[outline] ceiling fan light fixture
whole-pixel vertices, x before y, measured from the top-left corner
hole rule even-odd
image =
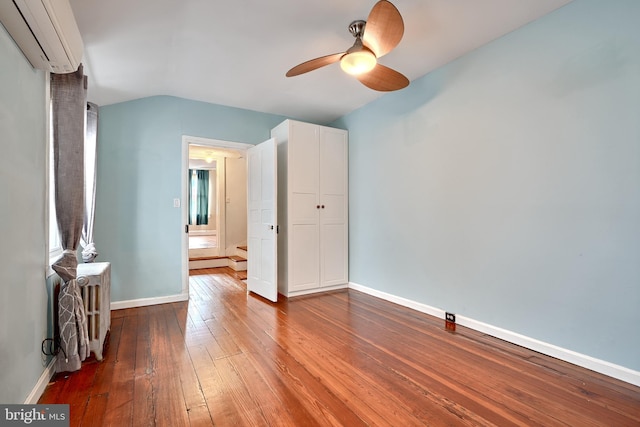
[[[401,15],[397,8],[388,0],[378,0],[371,10],[366,21],[362,20],[353,21],[349,26],[349,31],[355,39],[354,44],[344,54],[338,53],[323,56],[303,62],[292,68],[286,74],[287,78],[306,73],[340,61],[341,68],[345,72],[356,77],[358,81],[367,87],[376,91],[387,92],[403,89],[409,85],[409,80],[402,74],[377,62],[377,58],[384,56],[395,48],[401,40],[404,33],[404,23]]]
[[[342,70],[351,75],[358,75],[366,73],[372,70],[377,65],[377,60],[374,54],[370,51],[366,49],[362,49],[347,53],[341,58],[340,63]]]

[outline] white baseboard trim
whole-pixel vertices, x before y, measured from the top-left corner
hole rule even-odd
[[[54,356],[49,363],[45,368],[33,389],[30,393],[25,400],[24,404],[36,404],[46,388],[49,382],[55,373],[56,356]]]
[[[456,323],[458,324],[532,350],[576,365],[626,382],[640,387],[640,372],[618,365],[554,345],[507,330],[456,314]],[[428,305],[380,291],[358,284],[350,282],[349,288],[428,314],[445,320],[445,310],[432,307]]]
[[[351,282],[349,282],[349,288],[392,302],[415,310],[424,313],[440,318],[444,319],[445,311],[440,309],[429,306],[425,304],[377,290]]]
[[[162,304],[175,302],[186,301],[190,298],[188,293],[184,293],[180,294],[159,297],[145,298],[131,300],[119,301],[111,302],[110,307],[111,310],[117,310],[122,309],[139,307]]]
[[[316,293],[322,293],[337,290],[349,288],[349,284],[345,283],[345,284],[329,286],[320,288],[315,288],[284,293],[279,291],[280,294],[288,298],[292,298],[294,297],[308,295]]]

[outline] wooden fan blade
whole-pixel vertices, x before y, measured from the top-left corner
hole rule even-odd
[[[360,82],[371,89],[379,91],[393,91],[405,88],[409,85],[409,80],[402,74],[392,69],[378,63],[371,72],[356,76]]]
[[[302,63],[290,69],[286,74],[287,77],[291,77],[306,73],[322,67],[339,61],[344,54],[345,53],[337,53],[313,59]]]
[[[396,7],[390,1],[382,0],[376,3],[372,9],[366,22],[363,38],[363,44],[373,51],[377,58],[386,54],[396,47],[403,37],[404,29],[404,25],[402,17]]]
[[[396,7],[386,0],[380,0],[371,10],[367,19],[367,23],[364,28],[364,34],[362,41],[378,58],[392,51],[400,42],[404,33],[404,22],[400,13]]]

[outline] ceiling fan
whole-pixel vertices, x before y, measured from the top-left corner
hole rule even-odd
[[[366,21],[360,20],[353,21],[349,26],[349,30],[356,40],[353,45],[346,52],[327,55],[304,62],[292,68],[286,73],[286,77],[293,77],[340,61],[341,67],[344,71],[355,76],[360,82],[371,89],[379,91],[393,91],[401,89],[409,85],[409,80],[402,74],[377,62],[377,60],[395,48],[402,38],[404,30],[403,20],[397,8],[387,0],[380,0],[373,7]]]

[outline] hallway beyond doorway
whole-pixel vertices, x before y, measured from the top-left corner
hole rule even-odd
[[[217,241],[217,235],[189,235],[189,249],[202,249],[215,248],[218,246]]]

